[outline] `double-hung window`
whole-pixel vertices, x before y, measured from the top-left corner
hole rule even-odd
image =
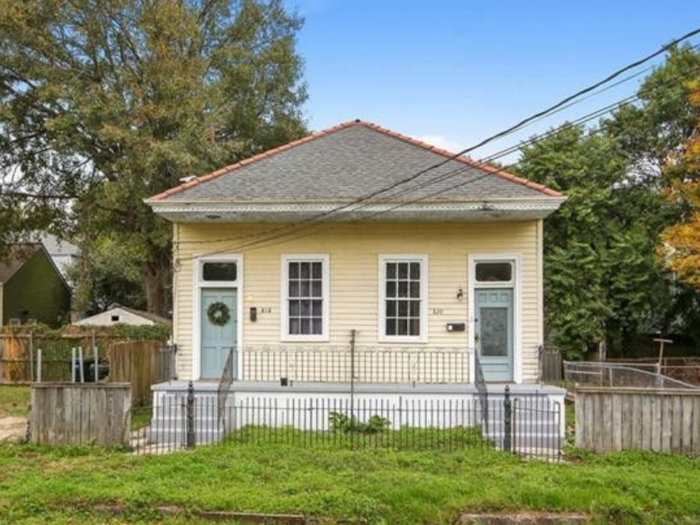
[[[328,255],[284,255],[282,259],[283,301],[282,340],[316,341],[327,340],[329,331],[329,267]]]
[[[390,342],[423,342],[427,340],[427,282],[428,278],[427,265],[427,256],[421,255],[417,256],[401,255],[397,256],[383,255],[380,259],[380,340]]]

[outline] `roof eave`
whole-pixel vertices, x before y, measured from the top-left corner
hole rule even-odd
[[[336,202],[240,202],[236,203],[218,202],[184,202],[152,201],[148,203],[157,214],[174,223],[223,223],[288,222],[306,221],[317,218],[326,222],[352,222],[357,221],[370,222],[393,221],[419,222],[513,220],[543,219],[556,211],[567,198],[562,196],[519,199],[482,199],[467,201],[459,201],[399,203],[391,202],[358,204],[351,206]],[[342,211],[334,211],[342,207]]]

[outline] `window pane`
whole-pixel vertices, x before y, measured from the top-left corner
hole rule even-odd
[[[420,298],[420,283],[418,282],[410,282],[410,297],[415,298]]]
[[[322,319],[320,318],[314,318],[312,322],[312,331],[313,335],[318,335],[322,334]]]
[[[406,301],[400,301],[398,304],[398,314],[400,317],[404,317],[408,316],[408,302]]]
[[[300,321],[300,333],[306,335],[311,333],[311,319],[303,319],[303,317]]]
[[[322,317],[322,301],[320,300],[315,300],[313,301],[312,302],[312,315],[315,317]]]
[[[387,317],[395,317],[397,314],[397,305],[395,301],[387,301],[387,305],[386,312]]]
[[[308,281],[301,281],[300,284],[300,292],[299,292],[301,297],[310,297],[310,282]]]
[[[508,309],[501,307],[484,307],[480,308],[481,350],[482,355],[487,356],[506,356],[508,353]]]
[[[320,281],[313,281],[312,284],[312,297],[322,297],[322,282]]]
[[[307,300],[302,300],[304,301],[300,301],[301,307],[301,315],[304,316],[310,316],[311,314],[311,301]]]
[[[480,282],[510,282],[512,279],[512,263],[508,262],[500,262],[498,263],[477,263],[476,268],[476,280]]]
[[[399,279],[406,279],[408,276],[408,263],[399,263],[398,273]]]
[[[207,262],[203,264],[202,277],[204,281],[235,281],[237,278],[237,264],[234,262]]]
[[[395,279],[396,277],[396,263],[387,263],[386,267],[387,279]]]
[[[290,304],[290,316],[296,317],[300,315],[301,311],[300,301],[294,300],[289,302]]]
[[[393,319],[387,319],[386,322],[386,335],[390,336],[397,335],[396,332],[396,321]]]
[[[399,319],[398,322],[398,334],[396,335],[409,335],[408,330],[408,321],[404,319]]]
[[[322,277],[322,263],[318,262],[314,262],[316,263],[313,263],[312,273],[312,277],[315,279],[321,279]]]
[[[411,301],[410,304],[410,310],[409,315],[412,317],[419,317],[420,307],[420,302],[418,301]]]
[[[290,281],[289,284],[289,296],[292,297],[299,297],[299,281]]]
[[[289,264],[289,276],[291,279],[295,279],[299,278],[299,263],[292,262],[290,263]]]
[[[289,328],[290,334],[295,335],[301,334],[300,333],[300,323],[299,319],[293,318],[292,317],[289,321]]]
[[[400,297],[404,298],[408,296],[408,283],[403,281],[398,282],[398,297]]]
[[[300,265],[300,271],[301,269],[300,277],[303,279],[307,279],[311,277],[311,273],[310,268],[311,263],[305,262],[301,263],[299,263]]]
[[[411,263],[410,274],[411,279],[415,280],[420,279],[420,263]]]
[[[390,281],[386,283],[386,295],[388,298],[392,298],[396,297],[396,282],[395,282]]]
[[[410,335],[415,336],[419,336],[420,334],[420,322],[418,319],[414,319],[409,321],[409,327]]]

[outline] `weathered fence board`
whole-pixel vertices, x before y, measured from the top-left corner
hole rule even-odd
[[[132,390],[132,402],[137,406],[151,403],[151,385],[171,379],[172,357],[172,351],[159,341],[130,341],[111,344],[108,350],[108,357],[110,365],[110,372],[109,377],[111,382],[130,382]]]
[[[596,452],[608,452],[635,449],[700,456],[700,390],[670,389],[618,388],[580,387],[576,391],[576,446]]]
[[[120,445],[128,445],[130,425],[131,389],[130,384],[78,384],[56,383],[34,383],[31,389],[31,415],[30,420],[31,442],[52,445],[76,445],[93,443],[105,446]]]

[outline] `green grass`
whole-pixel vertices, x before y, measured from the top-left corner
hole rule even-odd
[[[0,386],[0,417],[6,417],[10,416],[17,417],[23,417],[27,415],[27,408],[30,401],[30,391],[29,387],[23,386]]]
[[[135,456],[93,448],[48,448],[10,443],[0,446],[0,523],[173,523],[151,511],[154,506],[169,505],[195,509],[301,514],[378,524],[450,524],[460,511],[536,510],[589,512],[597,516],[597,523],[632,524],[700,524],[700,460],[652,454],[628,453],[599,456],[581,454],[574,464],[548,464],[522,461],[498,451],[480,448],[455,452],[435,451],[397,451],[382,448],[353,451],[324,444],[301,446],[253,443],[231,439],[226,444],[161,456]],[[90,510],[99,504],[119,504],[127,513],[117,519]]]

